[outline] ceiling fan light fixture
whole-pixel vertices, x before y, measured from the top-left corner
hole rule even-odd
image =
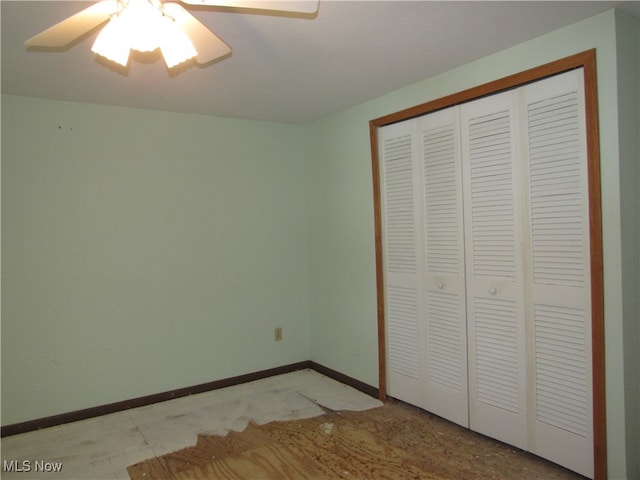
[[[128,62],[130,50],[136,50],[142,52],[149,52],[160,48],[166,64],[170,68],[196,56],[197,52],[193,44],[187,35],[176,23],[172,18],[164,14],[161,4],[155,4],[148,0],[129,0],[121,11],[113,15],[108,23],[99,34],[92,48],[93,52],[126,67]]]
[[[117,17],[114,17],[101,31],[97,37],[91,49],[95,53],[125,67],[128,63],[130,51],[130,45],[127,38],[126,32],[121,22],[117,21]]]
[[[173,20],[166,16],[164,17],[166,25],[165,31],[160,48],[167,67],[171,68],[181,63],[197,56],[197,52],[192,42],[183,30],[179,28]]]
[[[144,52],[160,50],[169,68],[193,58],[199,65],[206,65],[230,55],[232,48],[179,4],[211,6],[230,7],[250,11],[281,12],[300,13],[306,16],[317,13],[319,0],[224,0],[169,0],[113,0],[94,0],[94,4],[76,13],[25,41],[26,47],[65,48],[84,35],[106,23],[97,37],[91,49],[95,54],[127,67],[132,49]]]
[[[163,21],[164,17],[159,5],[152,4],[150,0],[129,0],[126,7],[118,16],[118,20],[124,23],[129,40],[131,49],[143,52],[149,52],[159,48],[164,34],[165,21]]]

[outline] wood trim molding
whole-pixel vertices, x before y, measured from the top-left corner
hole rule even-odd
[[[3,437],[40,429],[74,422],[143,406],[227,387],[299,370],[311,368],[310,360],[292,364],[205,383],[113,403],[42,418],[5,426],[2,426],[0,436]]]
[[[458,104],[463,103],[506,90],[524,85],[551,76],[574,69],[587,66],[592,63],[595,69],[595,48],[567,57],[521,72],[505,77],[465,90],[415,106],[371,120],[370,125],[381,127],[416,117]]]
[[[324,366],[313,361],[310,361],[308,367],[332,379],[356,389],[372,397],[378,397],[379,393],[377,388],[367,384],[361,381],[337,371]]]
[[[379,399],[384,402],[387,394],[386,390],[387,386],[386,371],[386,343],[384,291],[383,259],[382,248],[382,229],[381,206],[380,178],[378,152],[377,131],[378,125],[369,122],[372,163],[373,190],[374,206],[375,253],[376,267],[376,280],[377,314],[378,350],[379,394]]]
[[[0,437],[4,437],[50,427],[74,422],[165,401],[245,383],[283,374],[306,369],[311,369],[328,377],[350,386],[372,397],[378,397],[378,389],[365,383],[312,361],[305,361],[205,383],[127,400],[66,413],[14,424],[1,427]]]
[[[382,227],[377,129],[381,127],[427,114],[438,110],[517,87],[577,68],[584,68],[587,140],[591,271],[592,327],[593,414],[594,432],[594,464],[595,480],[607,479],[605,360],[604,343],[604,302],[601,195],[600,184],[600,157],[597,86],[596,51],[592,49],[481,85],[374,119],[369,122],[372,163],[375,234],[375,247],[377,296],[379,385],[379,395],[382,400],[386,397],[387,379],[383,264],[382,251]]]
[[[605,364],[604,296],[602,223],[599,126],[597,87],[597,72],[595,50],[592,54],[584,64],[585,101],[587,137],[588,184],[589,198],[590,243],[592,312],[592,360],[593,394],[594,454],[595,464],[595,479],[607,479],[606,405]]]

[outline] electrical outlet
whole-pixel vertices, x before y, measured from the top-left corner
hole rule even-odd
[[[282,327],[276,327],[274,331],[274,337],[275,341],[281,341],[283,337],[283,331]]]

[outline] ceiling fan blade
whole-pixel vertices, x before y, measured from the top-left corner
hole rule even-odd
[[[62,21],[29,39],[24,43],[29,47],[62,47],[66,46],[84,34],[110,19],[110,16],[116,12],[118,3],[114,0],[103,0]]]
[[[259,10],[289,12],[295,13],[312,14],[318,11],[318,0],[180,0],[184,3],[195,5],[199,5],[225,7]]]
[[[215,34],[182,7],[175,3],[165,3],[163,8],[165,13],[174,19],[191,40],[197,52],[196,62],[200,64],[206,64],[231,53],[231,48]]]

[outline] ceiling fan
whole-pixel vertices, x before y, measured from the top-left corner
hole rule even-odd
[[[180,5],[174,1],[152,0],[102,0],[27,40],[25,46],[40,48],[63,48],[90,31],[107,22],[98,35],[92,47],[93,52],[123,66],[128,65],[130,50],[145,52],[160,49],[166,64],[170,68],[192,58],[199,64],[206,64],[229,54],[232,50],[228,45]],[[318,0],[177,0],[187,5],[230,8],[255,13],[285,12],[310,16],[317,12]]]

